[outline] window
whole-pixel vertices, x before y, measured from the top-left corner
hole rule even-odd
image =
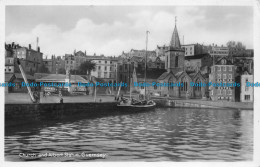
[[[226,66],[224,66],[223,69],[223,71],[226,71]]]
[[[155,83],[154,88],[154,90],[157,90],[157,85]]]
[[[104,78],[107,78],[107,72],[104,72]]]
[[[222,94],[222,90],[220,89],[218,89],[218,94],[221,95]]]
[[[248,91],[249,89],[250,88],[246,86],[245,89],[245,91]]]
[[[105,61],[105,64],[107,64],[107,61]]]
[[[112,67],[110,67],[110,71],[112,71]]]
[[[230,65],[229,70],[230,71],[232,71],[232,67]]]
[[[112,61],[110,61],[110,64],[112,64]]]
[[[232,90],[228,90],[228,95],[232,95]]]
[[[105,65],[105,71],[107,71],[107,67]]]
[[[101,63],[101,61],[98,62]]]
[[[245,100],[250,100],[250,95],[245,95]]]
[[[232,74],[229,74],[229,79],[232,79]]]
[[[223,74],[223,79],[226,79],[226,74]]]
[[[178,56],[176,56],[175,59],[175,67],[178,67]]]
[[[218,71],[221,71],[221,67],[218,67]]]
[[[98,70],[101,70],[101,66],[98,66]]]
[[[217,78],[220,79],[221,79],[221,74],[217,74]]]

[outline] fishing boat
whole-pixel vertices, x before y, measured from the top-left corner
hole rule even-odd
[[[135,89],[135,90],[139,88],[134,87],[132,83],[137,82],[136,72],[134,67],[132,78],[130,80],[130,98],[121,97],[119,104],[118,103],[117,107],[124,110],[137,111],[142,111],[149,110],[155,107],[156,105],[156,103],[152,100],[148,100],[147,96],[146,95],[146,87],[144,87],[144,99],[141,100],[137,98],[133,98],[132,95],[132,90]],[[147,62],[147,51],[148,35],[149,31],[147,31],[146,34],[146,46],[145,63],[145,76],[144,81],[146,84],[146,80]],[[140,92],[142,92],[141,90],[138,90],[136,91],[140,93],[139,95],[143,93]],[[119,90],[117,99],[120,93],[120,87]]]

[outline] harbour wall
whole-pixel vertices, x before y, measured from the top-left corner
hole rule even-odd
[[[198,108],[217,109],[227,109],[246,110],[253,110],[254,106],[254,103],[252,102],[246,102],[248,103],[243,102],[239,102],[223,101],[210,101],[198,99],[170,99],[154,98],[153,100],[156,102],[157,106],[162,108],[164,107],[171,108]]]
[[[53,120],[63,120],[76,118],[75,119],[89,118],[109,116],[116,115],[125,113],[123,111],[119,111],[117,107],[117,102],[103,102],[101,103],[89,102],[87,103],[57,103],[25,104],[5,104],[5,126],[12,126],[41,121],[41,122]],[[205,101],[194,101],[182,100],[160,99],[153,99],[156,103],[158,108],[206,108],[210,109],[214,108],[223,109],[241,109],[238,104],[236,103],[237,108],[231,107],[227,104],[221,103],[212,103]],[[248,105],[252,107],[252,108],[241,108],[246,109],[252,110],[254,105]]]
[[[5,104],[5,126],[11,126],[24,124],[29,123],[37,122],[41,121],[41,122],[53,120],[63,120],[75,118],[89,118],[93,117],[106,116],[116,114],[117,110],[116,109],[116,102],[110,102],[96,103],[63,103],[35,104]]]

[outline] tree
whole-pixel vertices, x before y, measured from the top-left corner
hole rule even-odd
[[[96,68],[96,64],[91,61],[86,61],[84,62],[80,65],[78,71],[77,69],[77,74],[84,75],[90,75],[92,70],[95,70]]]
[[[242,42],[237,41],[239,42],[232,41],[228,41],[227,43],[227,47],[232,48],[245,49],[245,47],[242,43]]]
[[[228,41],[226,45],[227,45],[227,47],[231,48],[236,46],[236,42],[234,41]]]

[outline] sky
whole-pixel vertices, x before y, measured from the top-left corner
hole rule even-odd
[[[103,54],[106,56],[119,56],[123,51],[128,52],[132,49],[145,49],[146,31],[149,30],[148,43],[148,50],[155,50],[157,46],[169,45],[175,22],[175,15],[178,21],[176,22],[181,44],[189,44],[198,43],[206,45],[213,44],[224,45],[230,40],[242,42],[248,49],[253,49],[253,8],[243,6],[6,6],[6,24],[5,31],[6,43],[15,42],[22,46],[28,46],[30,43],[34,49],[36,46],[36,38],[39,37],[39,45],[43,54],[49,57],[54,54],[57,56],[67,54],[72,54],[74,50],[79,51],[79,50],[86,51],[88,55],[96,54],[98,55]]]

